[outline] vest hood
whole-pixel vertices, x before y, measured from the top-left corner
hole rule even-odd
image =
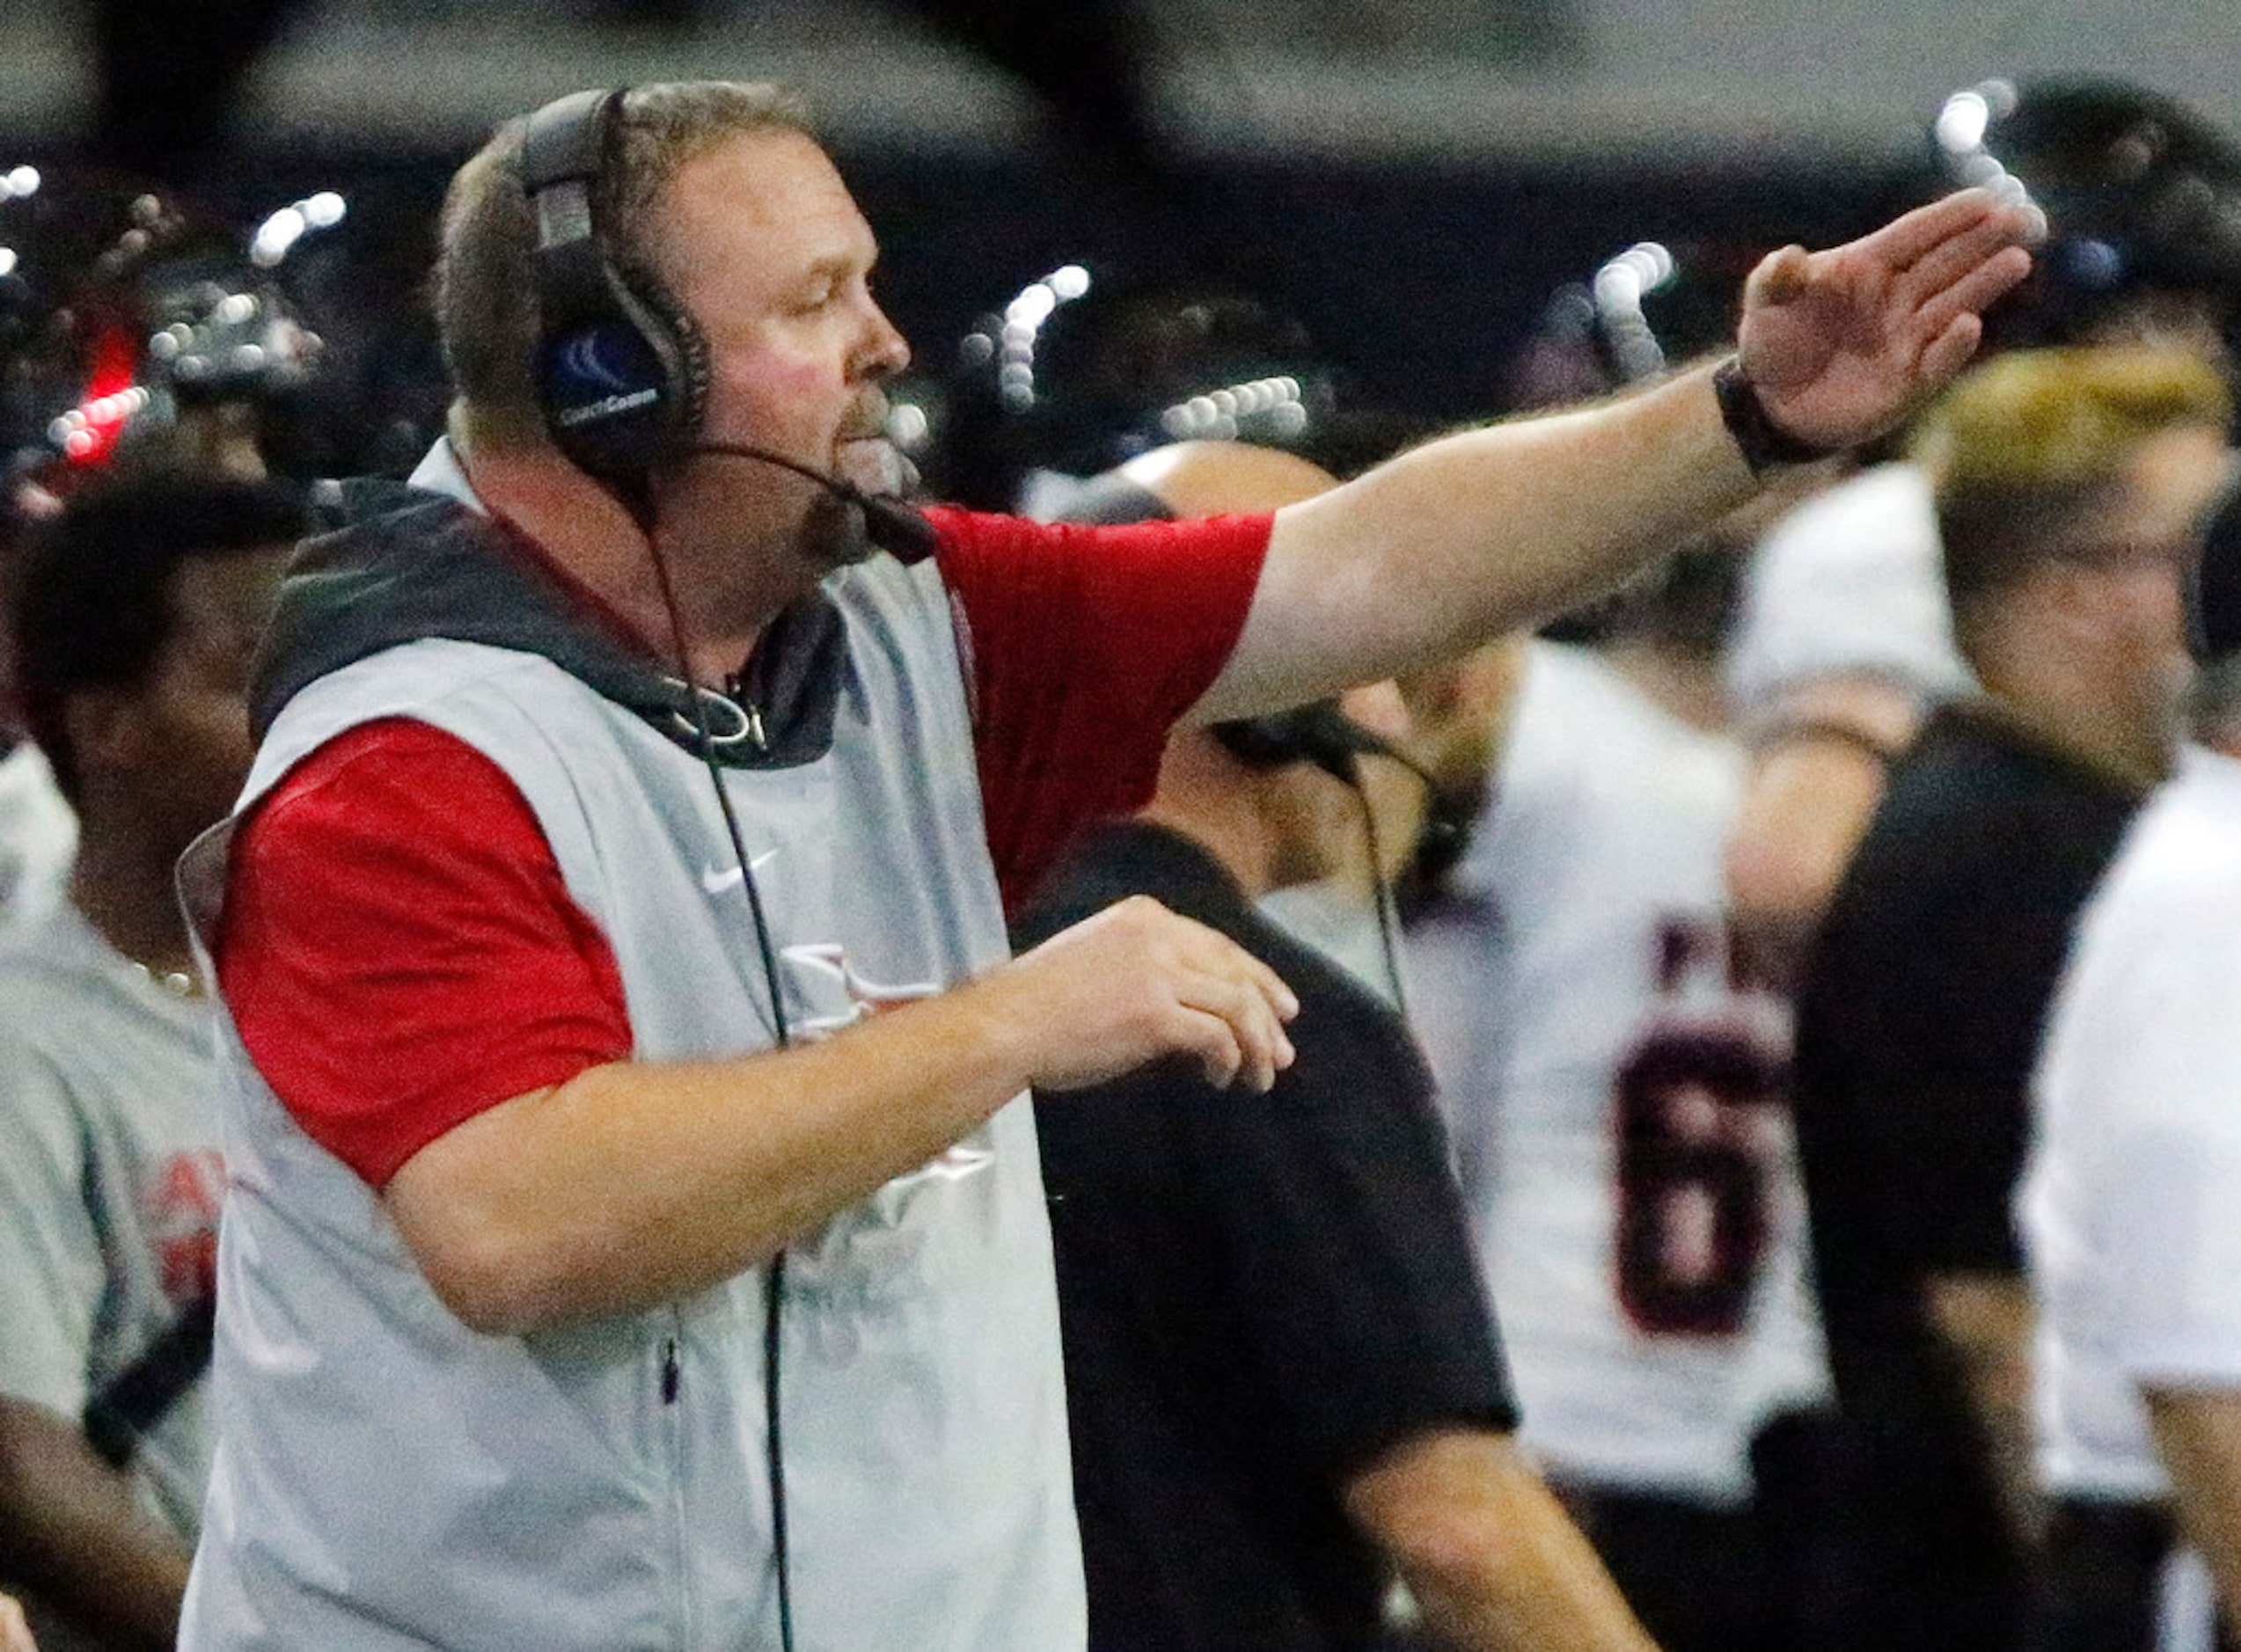
[[[685,681],[599,618],[512,530],[448,496],[379,479],[333,483],[322,490],[319,515],[332,530],[305,542],[290,562],[253,672],[250,715],[260,742],[288,702],[312,681],[391,647],[432,638],[485,644],[543,657],[608,700],[623,706],[698,757],[702,746]],[[780,612],[726,693],[700,690],[714,759],[728,767],[784,767],[817,760],[829,748],[846,660],[839,610],[821,592]]]

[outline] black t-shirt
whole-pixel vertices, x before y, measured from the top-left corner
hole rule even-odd
[[[1357,1648],[1374,1641],[1385,1573],[1339,1502],[1344,1479],[1385,1448],[1435,1425],[1514,1428],[1515,1407],[1474,1259],[1427,1070],[1400,1019],[1336,969],[1263,920],[1212,859],[1186,838],[1139,822],[1103,826],[1078,845],[1015,927],[1026,947],[1131,894],[1144,893],[1234,938],[1286,979],[1303,1006],[1291,1028],[1298,1058],[1267,1096],[1212,1088],[1194,1064],[1170,1060],[1099,1088],[1038,1099],[1037,1116],[1056,1250],[1076,1484],[1088,1587],[1091,1648],[1105,1651]]]
[[[2027,1140],[2029,1085],[2043,1025],[2076,919],[2140,801],[2138,793],[2037,742],[1981,705],[1941,708],[1900,762],[1823,922],[1799,995],[1795,1074],[1798,1140],[1811,1218],[1817,1283],[1835,1380],[1844,1411],[1864,1427],[1890,1488],[1927,1548],[1953,1568],[2008,1566],[1986,1466],[1957,1372],[1928,1329],[1921,1290],[1934,1273],[2018,1270],[2010,1206]]]

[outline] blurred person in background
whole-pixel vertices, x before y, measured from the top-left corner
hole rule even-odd
[[[2079,922],[2033,1080],[2035,1127],[2018,1207],[2037,1316],[2032,1370],[2039,1483],[2050,1501],[2032,1652],[2212,1652],[2241,1624],[2241,1018],[2235,1014],[2235,983],[2241,980],[2241,490],[2230,490],[2208,531],[2201,583],[2208,602],[2196,635],[2206,668],[2196,702],[2196,745],[2135,822]],[[2200,1563],[2178,1558],[2181,1541],[2208,1563],[2211,1589],[2198,1589]]]
[[[142,474],[258,480],[268,474],[267,450],[294,447],[304,390],[318,376],[323,341],[303,322],[284,277],[282,249],[253,258],[250,235],[169,191],[126,175],[52,166],[14,168],[0,194],[0,236],[8,267],[0,274],[0,578],[19,544],[79,492]],[[0,686],[0,931],[40,925],[62,900],[78,827],[36,742],[24,736],[13,688]],[[12,683],[12,667],[0,654],[0,685]],[[300,212],[293,223],[299,240],[308,230]]]
[[[1549,629],[1571,640],[1509,639],[1458,669],[1410,679],[1431,735],[1420,755],[1454,794],[1479,800],[1463,858],[1418,901],[1409,935],[1412,1007],[1448,1109],[1479,1244],[1521,1392],[1524,1442],[1548,1472],[1651,1633],[1668,1648],[1768,1648],[1812,1644],[1807,1594],[1815,1432],[1807,1417],[1827,1387],[1804,1259],[1804,1217],[1785,1108],[1789,1011],[1732,950],[1720,859],[1743,786],[1744,756],[1730,729],[1720,672],[1741,558],[1761,521],[1836,474],[1824,465],[1792,468],[1753,506],[1674,552],[1600,603]],[[1609,392],[1711,342],[1732,307],[1744,266],[1716,246],[1638,244],[1554,297],[1515,374],[1520,398]]]
[[[1425,434],[1418,424],[1365,403],[1296,318],[1243,289],[1075,263],[1051,271],[981,320],[962,342],[941,398],[941,437],[926,457],[929,479],[948,497],[1048,520],[1124,523],[1153,515],[1196,516],[1261,508],[1237,486],[1245,478],[1177,462],[1193,440],[1237,441],[1293,456],[1328,474],[1348,477]],[[1394,1004],[1401,992],[1391,942],[1389,890],[1421,829],[1444,830],[1445,821],[1425,821],[1426,787],[1401,764],[1379,764],[1363,776],[1366,830],[1336,840],[1324,874],[1267,891],[1258,903],[1266,916]]]
[[[25,733],[15,691],[11,645],[0,635],[0,937],[40,925],[63,901],[77,836],[77,818],[55,786],[48,759]],[[20,546],[36,520],[15,497],[0,501],[0,589],[11,581]]]
[[[1478,1280],[1428,1073],[1400,1017],[1333,964],[1285,936],[1253,906],[1271,890],[1318,879],[1361,837],[1360,755],[1380,743],[1349,714],[1393,696],[1389,683],[1294,711],[1175,733],[1146,808],[1078,838],[1014,927],[1029,946],[1117,901],[1147,895],[1228,936],[1276,968],[1301,999],[1291,1032],[1298,1056],[1260,1105],[1227,1107],[1196,1071],[1167,1063],[1038,1107],[1038,1131],[1051,1214],[1093,1648],[1367,1648],[1377,1643],[1388,1575],[1397,1574],[1438,1646],[1476,1649],[1646,1648],[1649,1643],[1512,1437],[1517,1412]],[[1336,479],[1293,455],[1220,442],[1155,450],[1120,469],[1105,497],[1137,491],[1147,515],[1273,508],[1323,492]]]
[[[214,1439],[201,1375],[209,1343],[179,1330],[209,1311],[223,1173],[209,1076],[211,1016],[198,986],[172,884],[172,866],[192,836],[223,816],[248,768],[248,663],[287,549],[304,526],[302,496],[291,486],[173,474],[89,486],[33,531],[14,574],[10,620],[27,723],[82,824],[65,903],[0,951],[0,1575],[25,1591],[50,1647],[172,1645]]]
[[[2113,346],[2006,353],[1966,374],[1922,420],[1909,451],[1936,487],[1944,578],[1959,649],[1981,691],[1940,705],[1899,760],[1809,950],[1798,1005],[1796,1113],[1819,1295],[1837,1393],[1860,1451],[1857,1645],[2013,1645],[2024,1556],[2035,1531],[2023,1404],[2027,1302],[2010,1211],[2028,1125],[2027,1085],[2047,1005],[2077,913],[2144,795],[2168,773],[2189,681],[2181,598],[2201,515],[2224,479],[2230,401],[2223,379],[2196,351]]]
[[[1894,451],[1770,528],[1753,560],[1729,671],[1731,691],[1753,749],[1753,771],[1729,852],[1728,876],[1741,937],[1769,974],[1793,982],[1814,927],[1881,793],[1889,764],[1914,738],[1926,709],[1974,688],[1957,648],[1939,569],[1936,512],[1929,478]],[[2171,98],[2119,80],[2052,77],[1966,87],[1946,100],[1928,136],[1940,179],[1987,184],[2032,201],[2048,217],[2048,240],[2030,282],[1994,321],[1988,349],[2140,340],[2177,345],[2230,369],[2230,333],[2241,316],[2241,154],[2217,128]]]
[[[1411,1003],[1454,1132],[1477,1239],[1520,1386],[1523,1441],[1546,1470],[1659,1644],[1676,1649],[1810,1645],[1804,1632],[1813,1442],[1805,1414],[1827,1396],[1827,1378],[1805,1265],[1803,1211],[1784,1101],[1790,1040],[1787,1002],[1747,977],[1729,943],[1719,855],[1741,791],[1744,755],[1727,727],[1718,662],[1742,541],[1718,535],[1681,552],[1596,610],[1593,644],[1529,641],[1505,675],[1480,662],[1476,713],[1489,734],[1485,801],[1461,861],[1413,917],[1408,938]]]

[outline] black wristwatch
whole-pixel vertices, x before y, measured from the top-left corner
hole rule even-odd
[[[1817,461],[1842,450],[1808,442],[1781,429],[1772,420],[1739,356],[1731,355],[1714,371],[1712,386],[1725,426],[1753,473],[1762,476],[1774,468]]]

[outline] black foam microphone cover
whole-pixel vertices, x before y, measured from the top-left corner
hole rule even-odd
[[[939,535],[930,522],[919,511],[900,500],[868,493],[851,483],[771,450],[740,443],[702,442],[693,447],[695,452],[755,460],[781,468],[812,482],[859,512],[868,541],[906,565],[927,559],[939,547]]]
[[[1256,767],[1275,767],[1297,762],[1308,762],[1344,782],[1353,785],[1352,759],[1356,755],[1373,755],[1408,764],[1408,760],[1385,740],[1346,718],[1335,699],[1322,699],[1282,712],[1210,725],[1210,730],[1238,759]]]
[[[2241,647],[2241,479],[2229,486],[2207,520],[2203,546],[2188,587],[2188,644],[2198,663],[2215,663]]]
[[[921,562],[934,555],[939,545],[939,535],[930,521],[922,513],[900,500],[868,494],[843,483],[835,491],[853,503],[862,515],[866,539],[904,564]]]

